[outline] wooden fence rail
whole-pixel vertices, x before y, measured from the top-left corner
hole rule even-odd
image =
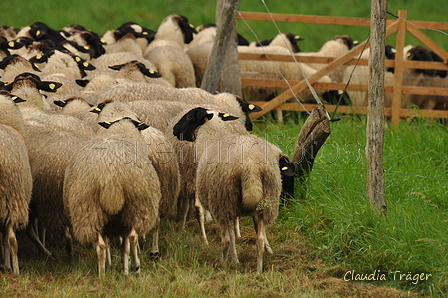
[[[385,86],[385,92],[393,94],[392,106],[384,109],[384,114],[391,118],[393,125],[399,124],[401,117],[419,116],[437,118],[448,118],[448,111],[442,110],[427,110],[405,109],[401,107],[401,94],[412,94],[442,96],[448,96],[448,88],[433,88],[402,85],[403,68],[448,70],[448,53],[423,33],[417,26],[440,30],[448,30],[448,23],[440,22],[411,21],[413,25],[406,22],[406,11],[400,10],[398,14],[399,18],[395,20],[387,20],[386,36],[397,33],[395,47],[397,51],[395,60],[386,60],[385,67],[395,67],[395,80],[393,86]],[[331,72],[337,67],[343,65],[368,65],[368,59],[357,60],[356,56],[360,54],[364,46],[369,47],[368,40],[362,42],[342,57],[305,57],[285,55],[271,55],[240,53],[239,59],[253,60],[294,61],[306,63],[326,63],[326,67],[307,78],[315,89],[336,90],[344,89],[346,84],[336,83],[318,83],[317,80]],[[256,119],[272,110],[309,111],[314,108],[315,104],[303,104],[288,102],[294,95],[308,88],[305,80],[285,83],[283,80],[242,79],[242,85],[274,87],[284,87],[285,91],[269,101],[251,101],[264,109],[260,112],[251,114],[251,119]],[[358,18],[279,14],[273,14],[254,12],[238,12],[237,19],[265,21],[288,22],[356,26],[370,26],[370,19]],[[429,62],[407,61],[403,59],[403,49],[405,45],[405,38],[407,31],[442,58],[445,62]],[[344,113],[366,114],[366,107],[354,107],[340,106],[337,111]],[[346,90],[367,91],[367,86],[349,86]],[[335,110],[336,106],[326,105],[327,110],[331,112]]]

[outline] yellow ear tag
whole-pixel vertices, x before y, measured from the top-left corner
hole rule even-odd
[[[11,40],[8,44],[9,47],[14,47],[15,45],[16,44],[12,41]]]
[[[88,62],[85,62],[84,61],[83,66],[87,68],[89,65],[89,63]]]
[[[356,40],[354,41],[353,42],[354,46],[355,45],[359,44],[359,42],[360,41]]]
[[[284,171],[288,169],[288,167],[286,166],[284,167],[280,170]]]
[[[225,118],[231,116],[228,114],[224,114],[221,116]]]
[[[12,101],[13,101],[19,97],[16,96],[14,96],[10,98]]]
[[[106,44],[106,41],[104,39],[100,39],[100,41],[101,43]]]
[[[146,32],[141,33],[144,35],[148,35],[150,33]]]
[[[81,58],[77,56],[76,55],[75,60],[76,62],[80,62],[81,60]]]
[[[53,90],[54,88],[55,90],[56,85],[52,83],[50,85],[49,83],[49,88]]]
[[[210,120],[206,117],[204,117],[204,121],[206,122]]]
[[[194,25],[193,24],[189,24],[190,27],[193,28],[194,28]]]
[[[293,38],[296,39],[300,39],[300,37],[301,36],[297,35]]]
[[[41,33],[39,29],[37,32],[36,30],[36,37],[40,35]]]
[[[39,69],[39,67],[35,62],[34,66],[38,69]]]
[[[103,122],[107,124],[110,125],[112,124],[108,121]]]
[[[409,57],[411,56],[411,53],[409,51],[406,56]]]
[[[392,48],[391,51],[392,53],[396,53],[397,52],[395,48]]]
[[[248,107],[251,111],[252,110],[255,108],[255,105],[251,104],[250,103]]]
[[[343,91],[342,90],[338,90],[337,94],[338,92],[338,96],[339,95],[343,94]]]
[[[61,103],[66,104],[66,101],[62,100],[61,99]]]
[[[37,54],[35,58],[38,60],[42,59],[42,55],[40,54],[38,54],[38,56]]]
[[[7,82],[5,85],[8,85],[14,82],[12,81]]]
[[[96,111],[101,111],[101,109],[97,107],[93,109]]]
[[[91,48],[87,45],[83,47],[85,48],[83,49],[89,50]]]
[[[151,70],[150,68],[149,73],[154,74],[155,72],[152,68]]]

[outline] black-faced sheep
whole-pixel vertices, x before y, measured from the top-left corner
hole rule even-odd
[[[199,200],[212,215],[220,226],[222,238],[222,256],[224,261],[228,256],[229,250],[233,262],[238,263],[235,241],[235,226],[238,216],[249,216],[253,218],[257,235],[257,272],[262,272],[263,258],[264,252],[269,245],[266,238],[266,226],[273,222],[277,216],[282,184],[278,163],[281,152],[277,147],[258,137],[251,135],[228,134],[218,135],[214,133],[218,127],[223,125],[223,121],[236,119],[235,117],[207,110],[203,108],[195,108],[188,113],[174,126],[173,133],[179,140],[193,141],[197,144],[199,157],[197,173],[196,189]]]
[[[186,17],[174,14],[167,17],[162,21],[152,42],[148,46],[144,53],[144,57],[153,63],[158,72],[174,87],[180,88],[196,86],[194,68],[189,56],[184,52],[184,44],[190,42],[193,38],[193,33],[196,33],[196,30],[190,26]]]
[[[9,94],[1,93],[0,98],[0,171],[0,232],[2,236],[2,263],[5,268],[12,269],[14,273],[19,274],[18,251],[18,245],[15,233],[18,229],[22,229],[27,226],[29,213],[28,208],[31,199],[32,183],[32,179],[27,150],[26,151],[23,121],[20,110],[11,99]],[[17,97],[16,101],[21,100]]]
[[[121,252],[124,275],[129,274],[129,266],[128,259],[130,250],[132,251],[131,268],[139,272],[138,243],[138,236],[146,234],[157,223],[159,203],[161,196],[160,184],[157,173],[148,158],[147,146],[141,135],[140,130],[148,127],[136,119],[135,115],[122,117],[119,110],[114,109],[111,114],[103,110],[99,118],[99,124],[105,128],[98,130],[96,139],[88,142],[72,156],[66,169],[64,183],[64,202],[70,218],[75,236],[80,241],[84,243],[95,243],[98,257],[98,265],[100,277],[104,274],[106,265],[110,260],[107,256],[108,245],[107,239],[111,237],[122,237]]]

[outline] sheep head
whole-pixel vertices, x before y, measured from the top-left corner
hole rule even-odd
[[[208,121],[212,119],[216,114],[221,120],[226,121],[235,120],[239,118],[237,117],[223,113],[219,113],[212,111],[206,109],[201,107],[198,107],[191,110],[184,115],[173,128],[173,133],[179,140],[183,141],[187,141],[194,142],[198,128],[199,128]]]

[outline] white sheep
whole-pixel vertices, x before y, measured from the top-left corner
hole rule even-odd
[[[129,266],[128,259],[130,250],[132,251],[131,268],[139,273],[138,242],[138,235],[144,235],[155,226],[158,220],[158,209],[161,196],[160,183],[156,172],[148,157],[147,145],[141,135],[140,130],[146,128],[134,115],[124,116],[120,109],[110,109],[102,111],[99,117],[99,124],[106,128],[98,130],[96,139],[88,142],[72,156],[66,169],[64,183],[64,202],[70,217],[75,237],[83,243],[95,243],[98,257],[98,265],[100,277],[105,273],[106,263],[110,263],[110,254],[108,254],[108,237],[122,237],[121,252],[124,274],[129,275]]]
[[[235,117],[201,108],[195,108],[189,112],[174,126],[173,133],[178,139],[197,143],[198,163],[196,189],[198,199],[211,214],[220,226],[222,238],[222,259],[226,259],[230,251],[232,261],[238,263],[235,241],[235,229],[236,221],[239,216],[249,216],[253,218],[257,235],[257,272],[262,272],[263,256],[266,249],[271,253],[265,232],[266,226],[274,221],[278,213],[278,207],[281,190],[281,180],[278,162],[281,151],[276,147],[265,140],[255,136],[222,132],[223,121],[236,119]]]
[[[8,269],[12,269],[14,273],[19,274],[18,251],[18,245],[15,232],[26,227],[28,223],[28,217],[29,213],[28,208],[31,199],[32,183],[32,179],[27,150],[25,144],[25,139],[23,121],[20,110],[11,99],[9,94],[3,92],[0,96],[0,170],[2,174],[0,178],[0,232],[2,235],[2,242],[1,246],[3,266]],[[21,100],[17,97],[16,101]]]

